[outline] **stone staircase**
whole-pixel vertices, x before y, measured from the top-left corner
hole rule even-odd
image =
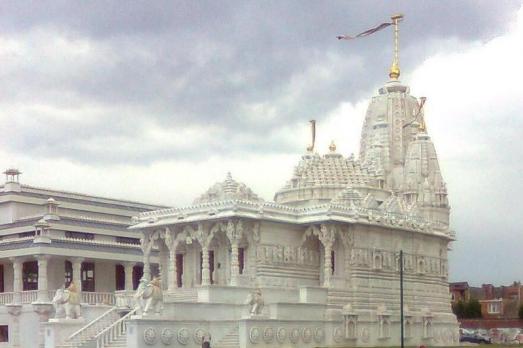
[[[216,348],[239,348],[240,346],[239,333],[239,328],[236,324],[222,339],[212,346]]]
[[[105,345],[105,348],[126,348],[127,346],[126,335],[119,337],[111,342]]]
[[[85,326],[71,335],[63,342],[59,345],[57,345],[57,348],[79,348],[88,342],[93,341],[95,337],[105,329],[120,319],[119,313],[116,307],[113,307],[107,311],[97,318],[90,322]]]

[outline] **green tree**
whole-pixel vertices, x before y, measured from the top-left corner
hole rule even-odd
[[[472,299],[467,303],[466,303],[464,311],[464,318],[481,318],[481,306],[478,300],[476,299]]]
[[[463,301],[459,300],[458,302],[453,304],[452,306],[452,310],[458,319],[460,319],[464,318],[465,310],[465,305]]]
[[[523,319],[523,305],[520,305],[518,314],[520,319]]]

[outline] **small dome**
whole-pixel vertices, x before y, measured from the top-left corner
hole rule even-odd
[[[352,187],[347,187],[347,188],[340,192],[332,201],[333,204],[338,204],[348,206],[357,206],[357,207],[361,206],[361,205],[363,198],[361,194],[356,190]]]
[[[217,201],[232,200],[243,200],[257,202],[263,202],[263,200],[259,197],[248,187],[243,183],[238,182],[233,179],[230,173],[228,173],[225,181],[217,183],[211,187],[202,195],[194,201],[194,204],[205,203]]]

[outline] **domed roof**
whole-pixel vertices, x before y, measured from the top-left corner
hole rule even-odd
[[[361,167],[359,162],[355,160],[353,154],[349,157],[344,157],[340,154],[335,152],[335,147],[332,145],[330,153],[321,156],[316,153],[308,153],[302,156],[301,160],[295,168],[292,179],[287,182],[285,186],[276,193],[275,198],[275,202],[283,204],[294,204],[298,202],[308,202],[311,204],[315,202],[325,201],[329,201],[336,197],[339,192],[343,190],[348,186],[367,186],[372,179],[367,170]]]
[[[230,173],[228,173],[225,181],[216,183],[211,187],[202,195],[198,198],[194,200],[194,204],[205,203],[217,201],[232,200],[244,200],[258,202],[263,202],[263,199],[259,198],[252,190],[243,183],[238,182],[233,179]]]

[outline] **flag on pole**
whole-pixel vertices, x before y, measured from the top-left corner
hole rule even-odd
[[[358,34],[354,36],[347,35],[343,35],[337,36],[337,39],[342,40],[350,40],[370,35],[387,27],[393,24],[394,23],[388,22],[384,22],[386,23],[382,23],[375,27],[367,30]]]

